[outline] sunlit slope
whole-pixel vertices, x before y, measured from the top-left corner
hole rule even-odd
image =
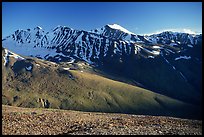
[[[150,91],[145,89],[134,86],[124,83],[116,81],[94,74],[77,70],[66,70],[55,64],[38,59],[33,58],[17,61],[14,58],[10,57],[9,65],[7,66],[2,65],[2,84],[3,88],[2,97],[2,103],[15,106],[30,107],[42,107],[88,111],[112,112],[127,113],[157,115],[163,115],[188,118],[196,118],[201,117],[201,113],[199,112],[197,107],[182,102]],[[26,65],[32,65],[32,70],[28,72],[25,68]],[[2,63],[4,62],[2,58]]]

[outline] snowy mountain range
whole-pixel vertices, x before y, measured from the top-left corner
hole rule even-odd
[[[177,53],[183,51],[187,49],[192,48],[202,41],[202,35],[195,35],[183,33],[171,32],[165,32],[158,34],[147,36],[143,36],[137,35],[116,24],[111,25],[106,25],[100,29],[91,30],[89,32],[81,30],[75,30],[71,28],[64,26],[58,26],[48,33],[39,26],[33,29],[21,30],[16,30],[12,35],[8,36],[2,40],[3,47],[7,48],[12,51],[22,55],[28,56],[32,56],[40,58],[57,62],[64,61],[72,59],[80,59],[85,61],[91,64],[97,62],[101,59],[107,56],[122,55],[140,54],[148,58],[153,58],[159,55],[171,53]],[[177,48],[177,50],[172,50],[172,48]]]
[[[77,30],[64,26],[59,26],[48,32],[44,30],[39,26],[33,29],[21,30],[17,30],[9,36],[5,37],[2,41],[2,46],[9,50],[4,57],[4,65],[6,65],[8,54],[13,55],[18,54],[22,56],[29,56],[55,62],[70,62],[84,61],[105,72],[112,74],[116,74],[139,83],[144,88],[149,89],[155,92],[162,94],[193,104],[201,104],[202,78],[201,76],[202,72],[202,34],[198,35],[168,31],[147,36],[138,35],[131,32],[117,24],[108,24],[101,28],[88,31],[81,30]]]

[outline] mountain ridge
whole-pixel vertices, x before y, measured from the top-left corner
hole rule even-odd
[[[91,32],[81,30],[77,30],[64,26],[56,26],[52,32],[45,32],[41,27],[37,27],[33,30],[30,29],[26,30],[20,30],[16,31],[11,35],[2,40],[2,46],[20,55],[35,57],[58,63],[84,61],[98,69],[112,74],[109,75],[116,74],[137,82],[144,86],[145,88],[164,95],[190,103],[199,105],[201,101],[200,96],[202,89],[202,80],[201,76],[202,72],[202,35],[194,35],[183,33],[176,33],[166,32],[149,36],[132,35],[119,30],[113,29],[109,27],[103,27],[102,31],[99,33],[93,31]]]
[[[17,44],[21,45],[26,44],[32,49],[41,47],[47,52],[46,50],[50,50],[54,49],[56,51],[49,53],[54,55],[45,54],[39,55],[34,54],[34,56],[43,58],[48,60],[48,56],[56,61],[61,61],[64,57],[68,59],[75,57],[81,59],[90,63],[97,61],[95,58],[104,58],[107,54],[108,50],[112,50],[110,52],[111,56],[114,54],[120,54],[120,56],[123,52],[126,54],[130,54],[134,53],[137,54],[139,50],[144,50],[141,49],[142,45],[138,46],[133,43],[152,45],[157,44],[165,44],[173,46],[179,46],[177,45],[187,44],[190,48],[198,42],[198,38],[200,35],[193,36],[189,34],[183,33],[175,33],[180,36],[173,35],[169,32],[164,32],[159,34],[148,36],[144,36],[129,34],[124,32],[119,29],[112,28],[106,25],[100,29],[103,31],[99,32],[100,33],[92,31],[77,30],[64,26],[57,25],[51,32],[46,32],[40,27],[35,27],[32,34],[31,28],[26,30],[28,31],[20,30],[15,31],[15,33],[8,36],[2,40],[3,45],[9,49],[9,46],[5,46],[12,44]],[[184,34],[186,40],[181,41],[178,37],[182,37]],[[171,38],[165,38],[166,35]],[[10,50],[14,50],[13,46]],[[153,49],[154,52],[149,52],[152,53],[157,51]],[[57,57],[57,52],[59,54]],[[29,54],[26,55],[30,56]],[[167,39],[167,41],[164,40]],[[171,40],[171,42],[168,41]]]

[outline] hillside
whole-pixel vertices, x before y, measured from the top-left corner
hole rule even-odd
[[[23,108],[3,105],[2,118],[2,134],[5,135],[202,135],[202,121],[194,120],[182,119],[169,117],[157,116],[132,115],[111,113],[105,113],[85,112],[65,110],[53,109],[31,108]]]
[[[3,71],[2,82],[3,89],[2,96],[2,103],[8,105],[23,107],[40,107],[49,108],[66,109],[86,111],[107,112],[130,113],[148,115],[161,115],[177,117],[197,119],[201,119],[201,109],[197,106],[186,103],[160,94],[151,91],[146,89],[121,82],[103,77],[94,72],[90,65],[81,63],[70,63],[68,67],[65,68],[66,64],[57,64],[39,59],[33,58],[22,57],[7,50],[2,50],[2,63],[4,63],[5,56],[4,52],[8,52],[6,57],[7,61],[6,65],[2,64],[2,73]]]

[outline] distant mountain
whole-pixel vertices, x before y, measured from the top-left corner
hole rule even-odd
[[[168,31],[148,36],[143,36],[135,34],[116,24],[108,24],[101,28],[92,30],[91,31],[77,30],[64,26],[58,26],[51,31],[47,32],[40,27],[39,26],[33,29],[21,30],[17,30],[12,34],[2,40],[2,46],[20,55],[36,57],[58,63],[63,62],[72,61],[76,62],[80,60],[86,62],[111,75],[119,75],[132,80],[144,87],[158,93],[162,94],[190,103],[199,105],[201,104],[202,78],[201,76],[202,72],[202,34],[198,35],[194,35],[185,33],[173,32]]]
[[[50,32],[46,32],[39,26],[33,29],[21,30],[17,30],[12,34],[3,39],[2,42],[3,46],[17,53],[28,56],[33,56],[41,58],[58,62],[69,60],[74,58],[81,59],[90,63],[95,63],[103,58],[107,56],[122,55],[135,55],[139,53],[143,55],[143,51],[150,55],[145,57],[151,58],[157,55],[162,55],[160,54],[164,52],[158,52],[161,50],[165,51],[165,53],[175,53],[166,46],[174,47],[178,47],[178,53],[188,48],[192,48],[202,42],[202,35],[193,35],[184,33],[162,32],[164,33],[148,36],[140,36],[130,32],[124,28],[116,24],[112,25],[106,25],[100,29],[96,29],[88,32],[81,30],[76,30],[69,28],[65,26],[58,26],[51,31]],[[159,46],[156,44],[164,44]],[[143,46],[148,44],[148,47]]]

